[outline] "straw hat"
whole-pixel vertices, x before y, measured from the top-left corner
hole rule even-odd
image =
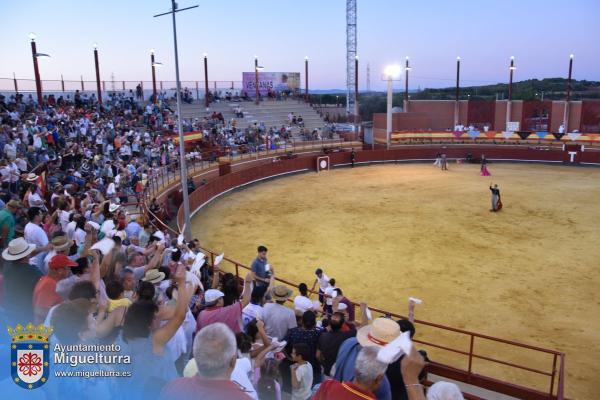
[[[120,208],[120,205],[111,203],[109,207],[109,211],[110,213],[114,213],[116,211]]]
[[[21,259],[29,255],[36,247],[36,245],[27,243],[25,239],[20,237],[10,241],[8,247],[2,253],[3,258],[8,261],[12,261]]]
[[[20,201],[13,199],[6,203],[6,206],[13,208],[23,208],[23,204]]]
[[[34,182],[38,179],[38,175],[34,173],[29,173],[26,178],[27,181],[30,182]]]
[[[160,282],[164,280],[165,276],[166,275],[162,272],[161,272],[156,269],[152,269],[148,271],[147,271],[141,281],[148,282],[155,284]]]
[[[68,250],[71,247],[72,243],[66,236],[57,236],[51,240],[51,244],[53,245],[53,249],[57,252]]]
[[[371,346],[376,346],[381,348],[398,337],[401,333],[399,325],[394,321],[388,318],[380,318],[375,319],[372,324],[363,327],[358,330],[356,336],[359,343],[362,347]]]
[[[272,294],[272,298],[277,301],[284,301],[286,300],[292,295],[293,291],[286,286],[284,285],[278,285],[273,289]]]

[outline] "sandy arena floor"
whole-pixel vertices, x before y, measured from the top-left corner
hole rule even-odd
[[[204,246],[225,252],[229,257],[249,265],[259,244],[269,247],[269,259],[279,277],[312,285],[314,268],[321,265],[330,277],[334,277],[349,298],[405,315],[407,298],[411,295],[425,300],[416,310],[416,318],[566,352],[566,396],[577,399],[594,399],[600,397],[600,297],[597,292],[600,287],[600,169],[536,165],[490,164],[491,177],[480,177],[478,165],[450,165],[450,171],[443,172],[429,164],[373,166],[329,171],[321,174],[309,173],[266,182],[225,196],[197,214],[193,221],[193,231]],[[528,366],[551,371],[551,358],[537,356],[476,339],[475,351],[480,354],[523,363]],[[481,360],[473,360],[473,370],[518,382],[528,382],[548,391],[550,381],[528,372],[500,367]],[[417,338],[451,345],[468,351],[469,339],[460,335],[435,333],[429,328],[417,325]],[[428,347],[431,358],[467,368],[467,358]],[[504,209],[499,213],[490,213],[490,181],[500,185]]]

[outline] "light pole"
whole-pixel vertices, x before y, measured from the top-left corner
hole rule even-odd
[[[455,97],[454,118],[454,123],[455,129],[458,124],[459,122],[459,108],[460,86],[460,62],[461,60],[460,56],[457,56],[456,73],[456,86]]]
[[[43,107],[42,85],[40,77],[38,62],[38,57],[51,57],[47,54],[37,52],[36,44],[35,40],[37,36],[33,33],[29,33],[29,38],[31,39],[32,59],[33,57],[34,72],[36,84],[36,89],[38,101],[38,108],[42,109]]]
[[[510,60],[509,73],[509,86],[508,91],[509,89],[507,105],[506,122],[506,128],[508,131],[508,125],[510,121],[511,123],[512,100],[512,91],[513,75],[514,71],[516,68],[514,65],[514,56],[511,56]]]
[[[156,15],[153,17],[158,17],[163,15],[172,14],[175,61],[177,97],[177,109],[178,129],[179,141],[180,171],[182,191],[184,215],[183,233],[186,240],[191,240],[191,227],[189,203],[189,197],[187,181],[187,170],[185,154],[185,148],[181,112],[181,84],[179,74],[178,51],[177,42],[176,19],[176,12],[183,11],[198,7],[197,5],[178,10],[175,0],[171,0],[172,9],[168,12]]]
[[[412,69],[409,65],[409,58],[410,57],[406,56],[405,67],[405,83],[404,104],[404,112],[408,112],[408,104],[409,102],[408,91],[409,71]]]
[[[309,96],[308,91],[309,85],[308,81],[309,77],[308,66],[308,56],[305,56],[305,102],[309,103]]]
[[[259,71],[261,71],[265,68],[262,66],[255,65],[255,77],[256,95],[256,99],[255,104],[259,105],[259,94],[260,96],[259,89]]]
[[[390,145],[391,136],[392,128],[392,111],[393,89],[393,82],[394,78],[398,78],[401,73],[401,67],[395,63],[394,65],[390,65],[385,68],[384,72],[387,82],[387,98],[386,131],[386,148],[389,149]]]
[[[156,82],[156,75],[155,68],[160,65],[163,65],[160,63],[156,63],[155,60],[155,51],[154,49],[150,49],[151,57],[151,65],[152,77],[153,99],[153,103],[156,104],[158,103],[157,95]]]
[[[204,67],[205,87],[205,107],[208,108],[210,103],[209,97],[208,84],[208,68],[207,53],[203,53],[204,59]]]
[[[358,124],[359,118],[358,113],[359,115],[359,102],[358,91],[359,69],[359,57],[357,54],[355,57],[355,83],[354,87],[355,91],[354,118],[355,125],[356,124]],[[358,135],[358,126],[355,126],[355,130],[357,135]]]
[[[258,56],[254,55],[255,73],[255,96],[256,96],[255,100],[255,104],[259,106],[259,81],[258,74],[259,70],[258,61]]]
[[[571,85],[572,71],[574,54],[570,54],[569,65],[568,77],[567,82],[567,87],[566,100],[565,102],[563,122],[564,126],[564,132],[568,132],[568,128],[570,109],[569,111],[570,106],[571,92],[572,87]]]
[[[96,80],[98,103],[100,107],[102,104],[102,96],[100,78],[99,63],[98,52],[98,48],[97,43],[93,43],[93,47],[95,66]]]

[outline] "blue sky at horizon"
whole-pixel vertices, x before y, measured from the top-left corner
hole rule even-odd
[[[456,56],[460,54],[462,84],[466,86],[507,81],[509,56],[515,55],[517,68],[514,80],[566,76],[569,53],[575,53],[574,79],[600,80],[600,54],[597,43],[600,36],[600,0],[573,0],[566,2],[507,0],[500,1],[444,0],[400,1],[396,0],[358,0],[358,18],[359,90],[366,88],[366,63],[371,65],[371,89],[382,90],[381,72],[388,63],[403,63],[405,56],[410,56],[412,67],[410,89],[453,86]],[[180,8],[200,4],[199,8],[178,14],[178,30],[181,80],[203,80],[202,53],[209,54],[209,80],[240,81],[243,71],[252,70],[255,53],[267,71],[304,72],[304,56],[310,56],[310,89],[345,88],[345,0],[263,1],[224,0],[215,1],[179,0]],[[3,61],[0,65],[0,77],[33,78],[28,32],[36,32],[38,51],[51,54],[52,58],[41,61],[41,79],[77,79],[94,80],[92,43],[97,42],[100,50],[101,79],[108,81],[113,73],[116,80],[150,80],[149,49],[156,48],[156,60],[164,63],[157,76],[158,80],[170,81],[175,78],[171,17],[152,18],[154,14],[166,11],[171,6],[168,0],[126,1],[104,0],[9,1],[0,0],[0,23],[6,36],[0,43]]]

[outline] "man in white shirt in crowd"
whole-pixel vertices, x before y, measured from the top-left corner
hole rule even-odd
[[[329,280],[329,286],[325,289],[324,294],[325,300],[324,311],[330,316],[333,312],[332,308],[333,302],[333,300],[338,294],[336,290],[335,283],[335,278],[334,280],[333,278]]]
[[[36,244],[36,249],[40,249],[40,252],[29,260],[30,264],[38,267],[44,274],[48,271],[44,269],[44,259],[47,251],[53,248],[52,247],[45,232],[40,226],[42,219],[42,210],[37,207],[30,207],[27,213],[29,221],[24,228],[24,237],[28,244]]]
[[[313,303],[308,296],[308,289],[306,283],[301,283],[298,287],[300,294],[294,298],[294,308],[295,310],[303,313],[309,310],[313,310]]]
[[[323,305],[324,301],[323,294],[325,293],[325,289],[329,286],[329,279],[328,277],[321,268],[317,268],[315,272],[316,278],[311,289],[313,292],[317,283],[319,284],[319,300]]]

